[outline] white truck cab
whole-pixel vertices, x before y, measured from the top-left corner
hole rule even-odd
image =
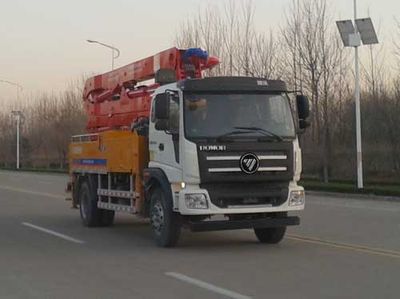
[[[188,79],[173,83],[163,85],[156,90],[153,97],[148,135],[149,143],[149,164],[145,172],[145,184],[150,204],[149,212],[154,232],[163,246],[173,245],[177,241],[181,225],[186,226],[195,231],[253,228],[259,240],[268,243],[277,243],[284,237],[286,226],[299,224],[299,218],[286,213],[304,209],[305,199],[304,188],[298,185],[302,168],[301,153],[297,134],[306,128],[309,109],[307,98],[301,95],[296,96],[296,107],[292,107],[286,86],[283,81],[241,77],[215,77],[202,79]]]

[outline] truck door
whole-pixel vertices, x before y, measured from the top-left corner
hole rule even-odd
[[[156,167],[164,170],[171,182],[173,181],[180,182],[182,177],[179,149],[180,141],[179,133],[180,131],[180,101],[178,93],[171,91],[167,91],[164,93],[158,94],[154,99],[152,107],[149,139],[150,161],[150,167]],[[157,101],[161,100],[163,97],[168,99],[168,118],[160,120],[156,118],[155,111],[155,106],[157,105]]]

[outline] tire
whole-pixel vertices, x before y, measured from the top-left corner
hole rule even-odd
[[[115,212],[110,210],[100,209],[97,207],[97,203],[98,199],[96,192],[89,185],[88,181],[84,181],[81,185],[79,189],[79,205],[81,218],[83,225],[88,227],[109,226],[113,224],[114,220]]]
[[[180,215],[174,212],[173,211],[172,201],[167,199],[165,195],[160,188],[156,187],[153,191],[150,198],[150,220],[156,244],[160,247],[174,247],[177,243],[179,239],[181,230],[181,220]]]
[[[87,181],[83,181],[79,189],[79,204],[81,219],[84,226],[90,227],[99,226],[100,224],[100,212],[97,206],[97,199],[91,189]]]
[[[275,227],[273,228],[254,228],[255,235],[256,235],[258,239],[261,243],[272,244],[276,244],[280,242],[283,238],[285,234],[286,230],[286,227]]]

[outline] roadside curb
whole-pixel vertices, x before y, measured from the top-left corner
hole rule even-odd
[[[35,169],[23,168],[16,170],[18,169],[12,168],[0,168],[0,171],[7,171],[14,172],[18,173],[18,172],[22,173],[26,172],[25,173],[50,174],[60,174],[65,175],[63,174],[68,174],[68,171],[66,170],[59,170],[53,169],[55,170],[47,169]]]
[[[346,198],[361,199],[365,200],[382,201],[400,202],[400,197],[392,196],[385,196],[370,194],[345,193],[338,192],[334,192],[316,191],[312,190],[308,191],[306,188],[306,195],[319,196],[324,196],[338,198]]]

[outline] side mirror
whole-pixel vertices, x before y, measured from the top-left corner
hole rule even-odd
[[[305,120],[309,117],[310,113],[310,106],[309,101],[307,97],[303,95],[298,95],[296,96],[296,100],[297,106],[298,116],[300,120]]]
[[[167,94],[163,93],[156,96],[154,102],[155,108],[155,112],[154,110],[156,120],[168,120],[169,116],[169,106],[170,102]]]

